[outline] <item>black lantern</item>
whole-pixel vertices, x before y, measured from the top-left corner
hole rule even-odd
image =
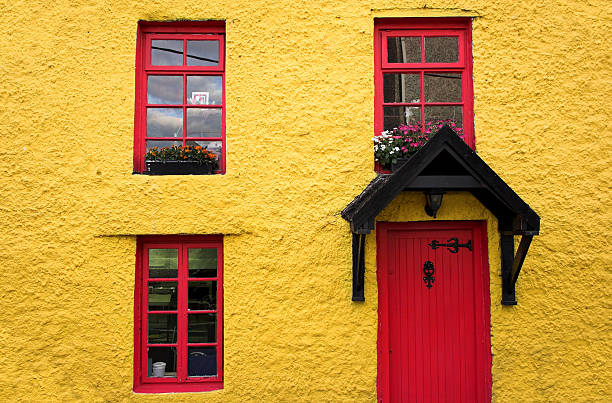
[[[426,197],[426,201],[425,210],[426,214],[436,219],[437,212],[441,206],[444,192],[440,190],[431,190],[425,193]]]

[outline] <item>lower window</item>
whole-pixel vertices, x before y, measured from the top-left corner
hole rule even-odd
[[[222,279],[223,258],[221,236],[153,236],[139,238],[138,242],[135,299],[135,359],[134,392],[155,393],[214,390],[223,388]]]

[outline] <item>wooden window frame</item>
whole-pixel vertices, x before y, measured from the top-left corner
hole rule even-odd
[[[424,123],[425,106],[462,106],[462,116],[465,141],[471,148],[475,148],[473,101],[473,92],[471,39],[471,19],[467,18],[386,18],[375,19],[374,38],[375,73],[374,77],[375,93],[374,136],[380,135],[384,128],[383,106],[411,106],[420,107],[421,122]],[[424,63],[424,39],[421,39],[421,63],[387,63],[387,38],[395,36],[458,36],[459,50],[458,63]],[[462,102],[425,102],[424,93],[424,75],[428,72],[462,73]],[[384,103],[383,73],[407,73],[420,74],[420,99],[418,103]]]
[[[136,79],[134,142],[134,152],[133,161],[135,173],[142,173],[145,169],[144,156],[146,152],[146,140],[181,141],[183,146],[189,141],[221,141],[221,163],[215,173],[223,175],[226,171],[226,128],[225,124],[226,116],[225,83],[225,21],[151,22],[140,21],[138,25],[136,49]],[[184,50],[187,40],[199,39],[219,41],[219,62],[217,66],[186,66],[186,51],[183,55],[183,66],[154,66],[150,64],[151,40],[158,39],[184,40]],[[146,117],[148,108],[182,108],[183,114],[182,137],[157,137],[147,138],[147,132]],[[183,97],[182,104],[172,105],[160,105],[148,104],[147,89],[147,78],[152,75],[174,75],[183,77]],[[222,101],[220,105],[193,105],[187,103],[187,79],[189,75],[206,76],[221,76],[222,84]],[[221,119],[221,137],[187,137],[187,109],[220,109],[222,114]]]
[[[145,236],[137,238],[136,266],[134,304],[134,393],[145,393],[201,392],[222,389],[223,385],[223,236]],[[148,314],[158,311],[148,311],[148,271],[147,250],[155,248],[178,248],[178,278],[155,278],[150,280],[157,282],[173,281],[178,283],[177,320],[177,343],[160,344],[148,342]],[[148,359],[147,350],[148,346],[155,347],[176,347],[177,378],[156,378],[148,377],[147,370]],[[188,377],[187,372],[188,347],[211,347],[216,345],[217,376],[207,377]],[[188,248],[215,248],[217,252],[217,276],[213,278],[188,278]],[[217,310],[191,311],[187,309],[188,297],[188,281],[217,281]],[[216,343],[189,343],[187,339],[188,313],[216,313]],[[163,311],[171,313],[176,311]]]

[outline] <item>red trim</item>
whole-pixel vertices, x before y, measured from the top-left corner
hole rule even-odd
[[[480,280],[480,284],[476,283],[476,287],[482,287],[482,299],[479,303],[482,309],[475,311],[475,322],[480,323],[479,328],[483,330],[476,334],[478,351],[487,354],[487,360],[476,360],[477,372],[485,377],[486,391],[485,401],[491,402],[491,367],[492,363],[490,339],[490,295],[488,255],[488,246],[486,221],[428,221],[424,222],[378,222],[376,230],[377,254],[378,310],[378,333],[377,352],[378,356],[377,369],[377,394],[379,402],[390,402],[390,386],[389,373],[390,369],[389,350],[389,339],[390,335],[389,324],[389,300],[390,286],[388,282],[388,275],[390,256],[386,253],[389,242],[389,231],[442,230],[473,230],[473,250],[480,253],[482,259],[475,257],[473,261],[476,278]],[[454,369],[449,367],[449,371],[461,369]],[[417,303],[415,309],[419,307]]]
[[[146,152],[146,140],[179,141],[184,145],[190,141],[216,141],[221,142],[221,168],[215,173],[224,174],[226,170],[226,122],[225,69],[225,21],[148,22],[140,21],[138,25],[136,49],[136,86],[135,109],[134,138],[134,172],[143,172],[145,168],[144,163],[144,156]],[[210,40],[219,42],[219,61],[217,66],[186,66],[186,52],[183,53],[183,66],[158,66],[150,64],[150,51],[151,41],[156,39],[168,39],[183,40],[183,50],[187,45],[187,40]],[[183,128],[182,137],[178,138],[170,137],[159,138],[147,137],[146,128],[146,117],[148,108],[181,108],[183,112]],[[183,76],[183,100],[181,104],[171,105],[156,105],[148,104],[147,93],[147,79],[149,75],[169,75]],[[221,77],[222,89],[221,105],[188,105],[187,100],[187,76],[215,75]],[[221,109],[221,137],[186,137],[187,123],[186,111],[193,108],[200,108]]]
[[[136,276],[134,321],[134,392],[143,393],[155,393],[209,391],[223,388],[223,237],[218,235],[209,236],[140,236],[137,241],[136,266]],[[172,248],[178,250],[178,272],[176,278],[150,279],[155,282],[173,281],[178,283],[177,309],[173,311],[149,311],[148,298],[148,250],[154,248]],[[189,248],[213,248],[217,250],[217,277],[205,279],[209,281],[216,281],[217,291],[217,305],[215,310],[197,311],[188,311],[188,282],[193,281],[202,281],[204,278],[188,278],[188,252]],[[148,378],[147,373],[148,368],[147,351],[148,347],[165,347],[176,347],[176,378]],[[188,377],[187,366],[188,347],[199,347],[216,347],[217,369],[217,377]],[[149,344],[148,339],[148,314],[172,313],[177,315],[177,338],[175,343]],[[187,339],[188,313],[216,313],[217,328],[215,342],[205,343],[189,343]]]
[[[374,54],[375,64],[374,85],[375,89],[374,136],[379,135],[383,131],[384,121],[383,106],[405,106],[410,105],[420,107],[421,123],[425,124],[425,106],[454,105],[463,107],[462,115],[465,140],[470,147],[475,148],[473,101],[472,63],[471,40],[471,19],[467,18],[388,18],[386,19],[375,19],[374,38]],[[424,72],[453,72],[462,74],[462,102],[425,102],[424,95]],[[420,103],[384,103],[383,73],[410,73],[421,74]],[[459,57],[457,63],[425,63],[424,37],[438,35],[459,37]],[[387,43],[386,38],[394,36],[415,36],[421,39],[421,63],[388,63],[386,57]]]

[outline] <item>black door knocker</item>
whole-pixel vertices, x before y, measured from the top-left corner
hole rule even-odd
[[[433,264],[431,261],[426,261],[424,264],[423,272],[425,275],[423,278],[424,283],[425,283],[427,288],[430,289],[433,285],[435,278],[433,275],[435,271]]]
[[[462,244],[459,243],[458,238],[453,237],[447,240],[448,243],[440,243],[436,240],[432,240],[432,242],[428,245],[434,250],[440,247],[447,247],[451,253],[458,253],[459,248],[464,247],[471,251],[472,251],[472,244],[470,239],[466,243]]]

